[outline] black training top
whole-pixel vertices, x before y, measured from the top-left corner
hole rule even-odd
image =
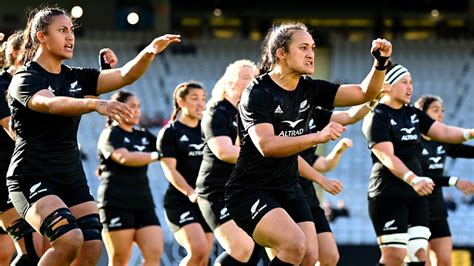
[[[440,177],[444,175],[444,171],[446,156],[454,157],[469,158],[474,158],[474,146],[472,146],[461,144],[446,144],[435,141],[429,140],[422,138],[421,140],[421,144],[423,148],[421,154],[420,161],[422,166],[423,172],[423,176],[432,177]],[[438,185],[434,188],[433,192],[428,197],[443,197],[442,191],[442,187]],[[446,186],[447,184],[443,184]]]
[[[6,172],[14,149],[14,142],[11,138],[2,127],[0,129],[0,172],[2,180],[4,180],[6,176]],[[0,74],[0,120],[10,116],[10,111],[7,103],[6,98],[8,87],[11,81],[12,77],[7,71],[2,71]]]
[[[72,117],[47,114],[31,110],[26,106],[31,97],[41,90],[47,89],[57,96],[82,98],[86,95],[96,95],[99,71],[95,69],[70,67],[65,65],[61,65],[61,72],[57,74],[51,73],[42,68],[39,64],[33,61],[18,70],[9,87],[9,97],[12,125],[16,135],[15,147],[8,172],[8,176],[21,175],[43,175],[41,176],[74,174],[79,171],[83,171],[77,141],[77,131],[81,116]]]
[[[417,175],[423,175],[419,158],[422,150],[421,143],[421,134],[427,134],[434,121],[424,112],[412,106],[405,105],[399,109],[394,109],[384,104],[378,104],[373,111],[364,118],[363,131],[364,135],[368,142],[369,148],[372,148],[375,144],[383,142],[392,142],[394,149],[394,154],[412,171]],[[384,166],[372,152],[372,167],[369,188],[369,198],[380,196],[411,197],[419,197],[413,188],[391,173],[389,169]]]
[[[138,129],[134,128],[132,132],[125,131],[118,126],[111,126],[104,129],[99,138],[98,144],[99,168],[101,173],[100,178],[100,184],[98,190],[98,202],[99,207],[109,207],[137,209],[147,209],[154,208],[153,200],[149,185],[147,174],[148,165],[140,166],[125,166],[114,161],[111,157],[112,153],[117,149],[124,148],[131,152],[151,152],[156,151],[155,145],[156,141],[156,137],[146,129]]]
[[[201,127],[200,123],[195,127],[190,127],[178,121],[175,121],[162,128],[158,136],[157,143],[158,150],[162,152],[164,158],[176,158],[176,170],[184,177],[186,181],[191,187],[195,188],[198,173],[203,157],[203,141],[201,133]],[[187,197],[170,183],[164,197],[164,205],[175,203],[180,200],[189,201]]]
[[[238,111],[228,100],[224,99],[211,105],[204,115],[202,121],[202,130],[205,144],[204,148],[203,159],[199,172],[197,183],[197,191],[200,196],[206,198],[214,196],[221,198],[224,192],[224,187],[229,178],[232,171],[235,165],[218,159],[213,153],[206,142],[215,137],[223,136],[227,136],[231,139],[232,143],[235,143],[237,136],[237,115]]]
[[[248,130],[252,126],[263,123],[273,124],[274,131],[276,136],[293,137],[309,133],[305,130],[309,125],[313,108],[320,107],[332,110],[334,101],[339,85],[331,82],[320,80],[313,80],[305,75],[301,77],[295,90],[287,91],[276,84],[267,73],[256,79],[252,85],[244,91],[239,108],[240,118],[239,123],[239,135],[241,139],[241,149],[237,164],[233,171],[227,186],[230,193],[244,189],[253,188],[281,192],[283,197],[292,198],[301,196],[294,193],[299,179],[297,159],[298,154],[281,158],[265,157],[258,151],[249,135]]]

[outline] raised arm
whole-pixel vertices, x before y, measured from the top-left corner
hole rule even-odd
[[[411,171],[407,167],[394,153],[394,148],[392,142],[385,141],[376,144],[372,147],[372,151],[375,155],[385,167],[389,169],[392,174],[409,184],[419,195],[424,196],[432,193],[434,185],[431,179],[425,177],[421,177],[417,176]]]
[[[115,69],[118,62],[118,58],[112,49],[108,48],[104,48],[99,51],[99,60],[100,70],[113,69]]]
[[[448,143],[457,144],[467,141],[474,138],[474,129],[466,129],[447,125],[437,121],[435,121],[429,130],[427,135],[431,138],[437,141]]]
[[[97,94],[102,94],[115,90],[132,83],[142,76],[149,66],[157,54],[161,53],[170,43],[180,42],[180,35],[167,34],[154,39],[147,47],[146,47],[133,59],[120,68],[104,70],[99,75],[97,86]]]
[[[373,103],[374,100],[370,102],[365,104],[354,106],[347,110],[343,111],[334,111],[331,117],[331,121],[333,121],[339,123],[343,125],[349,125],[357,123],[360,120],[368,113],[371,111],[374,105],[375,107],[376,101]]]
[[[390,42],[384,39],[377,39],[372,42],[371,52],[375,59],[374,65],[364,80],[361,84],[351,84],[341,85],[337,92],[334,102],[334,106],[349,106],[361,104],[370,101],[376,97],[383,85],[385,74],[388,64],[388,60],[392,53],[392,46]]]
[[[327,156],[319,156],[317,160],[314,162],[312,167],[316,170],[320,172],[326,172],[330,171],[336,167],[339,163],[340,159],[341,159],[344,152],[347,148],[352,147],[352,142],[351,140],[347,138],[342,138],[336,145],[332,150]]]
[[[324,143],[330,140],[335,140],[341,136],[342,132],[347,129],[343,126],[334,122],[330,122],[322,131],[315,133],[292,137],[279,136],[275,135],[273,125],[269,123],[263,123],[252,126],[248,129],[249,134],[255,146],[264,157],[287,157],[298,153],[320,143]]]
[[[331,117],[331,121],[337,122],[343,125],[347,125],[354,124],[365,117],[370,111],[374,109],[378,102],[385,93],[389,92],[391,88],[385,84],[384,84],[377,94],[376,98],[363,104],[354,106],[347,110],[343,111],[334,111]]]

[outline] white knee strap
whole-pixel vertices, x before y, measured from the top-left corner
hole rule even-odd
[[[380,247],[389,247],[402,248],[406,249],[409,237],[407,233],[397,233],[393,234],[390,234],[379,236],[377,240]]]
[[[427,251],[429,238],[431,234],[431,233],[428,227],[422,226],[416,226],[408,228],[408,234],[409,238],[408,245],[407,254],[411,262],[418,262],[420,261],[416,255],[415,254],[421,249],[425,249],[423,250]]]

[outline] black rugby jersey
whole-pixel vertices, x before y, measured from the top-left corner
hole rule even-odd
[[[81,116],[71,117],[54,115],[37,112],[29,109],[27,104],[31,97],[39,91],[45,89],[50,90],[54,95],[78,98],[82,98],[86,95],[96,95],[98,77],[100,72],[96,69],[78,68],[62,65],[60,74],[49,73],[37,63],[33,61],[18,70],[9,87],[9,99],[13,129],[16,133],[16,143],[9,169],[8,176],[19,175],[56,175],[83,172],[77,141],[77,131]]]
[[[158,150],[162,151],[163,157],[170,157],[176,159],[176,169],[185,179],[190,186],[194,188],[196,187],[196,180],[203,156],[203,142],[200,123],[195,127],[193,128],[183,124],[177,120],[162,128],[158,136],[157,143]],[[188,200],[187,196],[174,187],[170,182],[164,198],[165,205],[171,201],[178,200]]]
[[[131,167],[123,165],[116,162],[111,158],[112,153],[117,149],[124,148],[131,152],[151,152],[156,151],[155,145],[156,141],[156,137],[146,129],[138,129],[134,128],[132,132],[128,132],[122,129],[118,126],[111,126],[104,129],[99,137],[98,146],[99,166],[101,173],[100,184],[98,190],[98,197],[99,207],[109,207],[141,209],[147,209],[154,208],[154,205],[147,175],[148,165]]]
[[[305,75],[301,77],[295,90],[291,91],[284,90],[273,81],[267,73],[256,79],[252,85],[244,91],[239,108],[240,124],[239,135],[241,139],[241,149],[237,164],[227,185],[229,189],[235,191],[240,189],[253,188],[283,192],[282,197],[294,197],[302,195],[293,195],[299,179],[297,159],[298,154],[282,158],[263,157],[257,149],[248,134],[248,130],[251,126],[262,123],[271,123],[274,128],[275,135],[290,137],[299,136],[308,133],[305,129],[309,124],[311,118],[311,110],[318,106],[327,109],[332,109],[339,85],[331,82],[320,80],[313,80]]]
[[[424,112],[412,106],[405,105],[399,109],[394,109],[384,104],[378,104],[373,111],[364,118],[363,129],[364,135],[368,142],[369,148],[371,148],[378,143],[388,141],[393,143],[394,153],[407,167],[417,175],[423,175],[419,158],[422,148],[420,142],[422,138],[420,134],[427,134],[434,121]],[[372,167],[369,188],[369,197],[372,198],[378,196],[402,196],[417,197],[418,195],[413,188],[391,173],[389,169],[384,166],[372,152]]]
[[[474,146],[472,146],[461,144],[447,144],[421,138],[422,150],[420,160],[422,166],[423,172],[423,176],[432,177],[440,177],[444,176],[444,169],[447,155],[448,156],[455,158],[459,157],[464,158],[474,158]],[[438,197],[443,198],[442,190],[442,186],[436,186],[433,191],[428,197]]]
[[[0,129],[0,173],[2,180],[4,180],[13,151],[14,147],[14,142],[11,138],[2,127]],[[6,98],[8,87],[11,81],[12,77],[7,71],[0,72],[0,120],[10,116],[10,111],[7,102]]]
[[[235,143],[237,136],[237,115],[238,111],[227,99],[213,103],[205,113],[202,120],[202,130],[205,144],[204,147],[203,160],[199,170],[199,173],[197,181],[197,191],[199,195],[205,198],[211,197],[214,195],[222,197],[224,191],[224,187],[229,178],[232,171],[235,165],[221,160],[215,156],[207,144],[207,141],[215,137],[223,136],[227,136],[231,139],[231,143]]]

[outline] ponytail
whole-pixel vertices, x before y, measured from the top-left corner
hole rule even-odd
[[[13,53],[14,51],[18,53],[21,51],[21,47],[23,42],[23,32],[21,31],[16,31],[8,38],[5,44],[6,44],[5,53],[5,57],[6,59],[4,67],[17,66],[18,62],[17,58],[13,58]]]
[[[172,111],[169,121],[174,121],[177,117],[180,111],[181,111],[181,107],[179,106],[176,98],[175,97],[174,102],[173,111]]]
[[[31,17],[28,21],[27,25],[23,33],[23,42],[21,46],[21,49],[19,53],[17,58],[17,62],[21,65],[25,65],[27,62],[32,60],[39,46],[39,42],[36,42],[32,36],[31,31],[32,33],[32,19]]]
[[[258,71],[257,75],[259,76],[268,72],[271,70],[273,64],[272,63],[269,55],[267,54],[269,53],[264,53],[262,57],[262,61],[258,69]]]

